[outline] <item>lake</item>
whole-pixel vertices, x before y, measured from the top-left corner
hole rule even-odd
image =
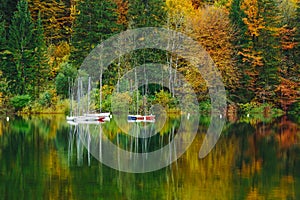
[[[100,163],[89,151],[84,144],[83,131],[90,131],[89,141],[94,141],[100,129],[111,142],[128,151],[134,151],[138,152],[153,151],[167,145],[178,129],[180,119],[173,117],[168,118],[165,124],[158,133],[145,142],[132,140],[131,136],[126,135],[116,124],[114,120],[100,124],[90,124],[80,129],[66,123],[65,115],[36,115],[32,116],[11,117],[9,121],[4,120],[0,121],[0,199],[126,199],[130,200],[153,199],[252,199],[300,199],[300,125],[294,120],[286,116],[274,119],[258,120],[247,118],[242,118],[238,120],[227,120],[220,138],[213,150],[203,159],[199,159],[198,154],[210,122],[209,117],[201,116],[197,134],[192,144],[182,156],[175,162],[168,166],[156,171],[145,173],[131,173],[121,172]],[[123,126],[144,126],[127,123]],[[121,159],[113,156],[111,159]],[[152,126],[158,126],[157,122]]]

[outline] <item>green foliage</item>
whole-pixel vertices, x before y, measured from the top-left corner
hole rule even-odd
[[[238,105],[240,109],[239,111],[241,115],[245,116],[246,115],[251,118],[260,118],[258,119],[269,118],[278,117],[282,115],[283,113],[283,111],[279,109],[274,107],[275,106],[267,103],[260,104],[255,102],[249,102],[251,103],[239,104]]]
[[[31,99],[30,95],[17,95],[13,97],[10,100],[11,105],[15,108],[16,111],[19,111],[20,110],[29,104]]]
[[[92,109],[103,112],[107,112],[111,111],[111,100],[112,92],[113,88],[112,87],[108,87],[108,85],[104,85],[103,87],[102,85],[102,95],[101,110],[100,107],[100,93],[99,88],[93,90],[91,94],[92,94],[92,96],[91,98],[93,103],[91,104],[94,104],[90,106],[92,106]]]
[[[72,86],[77,74],[77,70],[74,68],[72,64],[68,63],[63,63],[65,64],[62,64],[61,68],[56,78],[55,77],[55,82],[57,93],[58,94],[65,98],[69,97],[68,96],[70,84]]]
[[[127,28],[152,27],[166,27],[173,28],[170,16],[170,10],[166,9],[166,0],[150,0],[144,1],[134,0],[122,1],[104,0],[66,1],[46,0],[26,0],[14,1],[2,0],[0,4],[0,69],[2,73],[0,81],[1,89],[2,105],[6,103],[11,95],[29,95],[35,104],[27,105],[28,109],[38,106],[41,111],[46,107],[54,108],[56,103],[60,102],[58,95],[62,98],[68,98],[69,85],[73,85],[77,74],[77,70],[88,53],[102,41]],[[203,1],[193,0],[191,5],[189,1],[174,1],[174,15],[180,10],[178,29],[185,33],[190,33],[190,26],[214,28],[207,32],[199,31],[194,36],[202,40],[218,41],[218,37],[223,34],[223,29],[216,26],[220,21],[218,17],[221,9],[224,19],[230,17],[230,23],[221,20],[221,25],[234,27],[228,33],[234,32],[228,39],[228,46],[223,43],[208,43],[204,45],[207,51],[218,59],[220,52],[227,55],[226,71],[222,71],[225,85],[230,100],[241,103],[241,113],[259,113],[264,111],[268,104],[279,107],[286,101],[284,109],[290,111],[298,112],[297,95],[299,90],[300,36],[300,2],[291,0],[280,2],[273,0],[231,0]],[[154,49],[140,49],[123,56],[111,64],[103,74],[102,109],[106,111],[110,110],[112,87],[126,71],[144,63],[168,63],[170,67],[175,67],[175,62],[171,62],[171,55],[166,52]],[[132,92],[130,112],[142,112],[148,109],[151,103],[158,103],[170,109],[178,106],[177,100],[166,91],[159,91],[161,86],[150,86],[146,89],[139,88],[139,102],[136,102],[137,92]],[[207,99],[206,88],[202,85],[203,81],[199,79],[200,75],[190,71],[192,67],[180,58],[176,58],[176,68],[185,75],[187,79],[194,87],[198,100]],[[197,19],[192,4],[197,8],[201,6],[210,5],[212,14],[211,20],[192,22]],[[199,111],[206,112],[210,110],[210,103],[206,100],[199,102]],[[99,97],[100,93],[97,89],[93,92],[95,101],[92,109],[100,110]],[[215,64],[222,70],[222,62],[216,61]],[[121,104],[119,99],[113,99],[117,104]],[[187,99],[184,106],[190,107]],[[191,6],[180,7],[185,3]],[[227,14],[226,6],[230,6]],[[71,59],[74,65],[70,65]],[[85,84],[88,78],[84,78]],[[55,86],[56,91],[52,90]]]
[[[155,92],[155,96],[153,102],[155,104],[159,104],[167,109],[170,108],[175,108],[177,104],[176,99],[177,98],[172,97],[171,93],[168,92],[164,90],[160,90],[159,92]]]
[[[112,105],[114,108],[114,110],[120,113],[125,113],[129,112],[128,108],[130,107],[128,106],[132,104],[132,98],[129,93],[130,92],[125,92],[123,93],[117,93],[111,97],[111,101]]]
[[[211,108],[211,104],[209,100],[205,101],[203,101],[199,102],[199,112],[203,113],[207,113],[210,112]]]
[[[78,5],[79,12],[74,23],[74,32],[72,40],[72,52],[71,57],[77,67],[79,67],[84,59],[90,52],[94,48],[104,40],[108,38],[112,35],[118,32],[122,29],[117,23],[118,19],[118,15],[116,11],[117,5],[113,1],[109,0],[101,0],[103,1],[95,0],[87,0],[85,1],[80,1]]]
[[[41,105],[44,107],[49,107],[51,104],[52,95],[51,92],[47,91],[43,92],[45,93],[42,93],[39,99],[40,106]]]
[[[129,24],[129,28],[153,27],[157,27],[162,26],[165,24],[166,16],[165,5],[165,1],[161,0],[150,0],[146,1],[134,0],[129,0],[129,9],[128,14]]]
[[[20,0],[17,6],[17,10],[13,15],[9,29],[9,36],[7,42],[7,48],[4,52],[4,64],[5,68],[3,70],[5,76],[10,83],[10,89],[13,94],[29,94],[33,97],[38,97],[38,93],[43,89],[44,83],[47,78],[47,68],[46,49],[43,32],[40,16],[35,27],[28,8],[28,3],[24,0]]]
[[[35,38],[35,46],[36,46],[34,50],[36,74],[36,82],[37,86],[35,91],[36,97],[44,88],[44,87],[47,83],[47,78],[51,75],[49,74],[50,72],[48,62],[49,61],[47,53],[47,47],[45,42],[44,31],[42,24],[41,16],[39,11],[35,30],[34,34]]]
[[[3,16],[3,20],[5,21],[6,25],[9,25],[14,12],[16,10],[16,6],[18,2],[18,0],[1,0],[0,3],[0,16]]]
[[[299,116],[300,110],[300,101],[296,101],[298,102],[293,103],[290,107],[288,111],[288,113],[294,115],[298,115],[299,118],[300,114]]]
[[[242,38],[246,30],[246,26],[244,22],[243,21],[244,16],[245,18],[245,14],[241,9],[241,4],[243,0],[233,0],[231,4],[230,10],[229,17],[231,21],[231,23],[237,27],[239,34],[239,38],[237,39],[241,42],[242,42]],[[238,41],[234,41],[236,42],[237,45],[238,43]]]
[[[8,80],[18,83],[13,86],[15,87],[10,89],[16,94],[24,94],[29,92],[33,92],[31,86],[35,79],[35,74],[34,70],[32,66],[34,62],[33,58],[34,48],[34,36],[33,32],[34,28],[34,25],[31,19],[30,13],[28,9],[28,3],[24,0],[20,0],[17,6],[17,11],[15,12],[11,21],[11,25],[9,28],[9,32],[8,45],[9,49],[12,53],[13,59],[9,63],[10,67],[15,68],[15,74],[11,74],[11,76],[7,73]]]
[[[2,16],[0,14],[0,52],[1,52],[5,49],[6,43],[6,36],[5,31],[6,33],[5,26],[5,21],[4,21]]]

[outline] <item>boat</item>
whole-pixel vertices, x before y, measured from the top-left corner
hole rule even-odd
[[[110,113],[96,113],[92,114],[85,114],[82,116],[71,116],[73,117],[67,116],[67,121],[81,122],[92,121],[98,121],[102,122],[106,121],[110,121],[111,116]]]
[[[110,112],[101,113],[101,109],[100,109],[100,113],[90,113],[89,104],[90,106],[90,101],[91,81],[91,77],[89,77],[88,90],[87,99],[88,97],[88,105],[86,111],[88,113],[82,113],[84,114],[72,116],[72,102],[73,100],[72,95],[73,93],[71,89],[71,86],[69,85],[70,104],[71,110],[71,116],[67,116],[66,118],[67,122],[71,122],[83,124],[83,123],[87,124],[87,122],[100,122],[111,121],[109,120],[113,117],[112,116],[110,113]],[[78,102],[80,102],[81,95],[82,91],[81,92],[82,88],[80,89],[78,89],[78,95],[77,93]],[[80,79],[78,79],[78,88],[82,87],[82,80]],[[77,113],[80,113],[80,109],[78,106],[77,110],[78,109]],[[101,108],[101,98],[100,100],[100,106]],[[100,93],[101,91],[101,86],[100,88]]]
[[[155,122],[155,115],[143,115],[145,116],[139,115],[128,115],[128,122]]]

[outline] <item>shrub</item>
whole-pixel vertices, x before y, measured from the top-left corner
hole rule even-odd
[[[39,102],[39,104],[43,106],[44,107],[49,107],[51,104],[52,95],[49,91],[45,91],[40,97]]]
[[[19,95],[12,97],[10,100],[11,105],[15,108],[16,111],[18,111],[22,109],[23,108],[28,105],[31,99],[32,98],[28,95]]]

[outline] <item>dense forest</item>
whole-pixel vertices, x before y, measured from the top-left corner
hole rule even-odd
[[[144,0],[43,0],[1,0],[0,7],[0,106],[1,114],[12,111],[35,112],[65,112],[68,106],[69,85],[76,77],[78,73],[84,73],[79,70],[84,59],[98,44],[112,36],[125,30],[143,27],[160,27],[181,32],[191,37],[204,47],[213,59],[222,76],[226,89],[229,108],[239,108],[245,111],[261,107],[298,113],[300,109],[299,99],[300,89],[300,0]],[[197,71],[193,70],[186,61],[175,55],[166,60],[166,53],[152,49],[136,51],[121,57],[104,72],[101,96],[104,102],[100,105],[102,110],[109,110],[109,103],[112,92],[120,76],[133,67],[146,62],[166,62],[170,66],[182,73],[192,86],[200,103],[200,110],[209,107],[209,96],[205,81]],[[149,87],[148,101],[157,102],[170,108],[177,104],[169,89]],[[99,100],[99,90],[95,90],[94,94]],[[99,103],[95,108],[99,110]]]

